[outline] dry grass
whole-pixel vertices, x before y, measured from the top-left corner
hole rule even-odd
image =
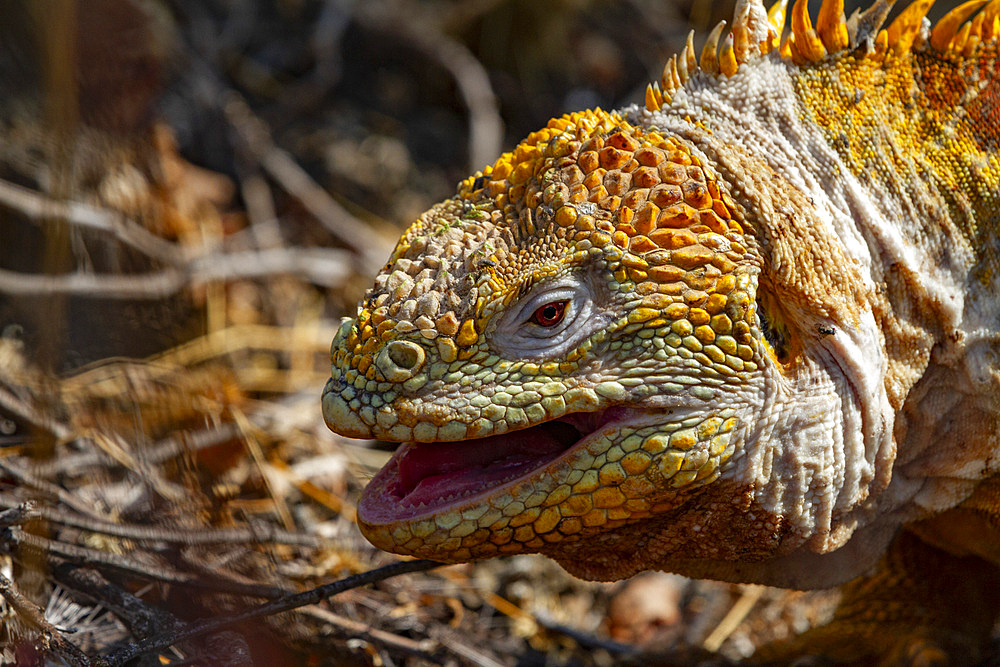
[[[22,664],[117,664],[147,648],[137,664],[611,665],[633,655],[644,640],[683,661],[698,654],[676,648],[708,646],[736,659],[761,641],[799,629],[828,611],[831,597],[654,577],[635,586],[578,582],[541,557],[522,557],[406,574],[324,598],[291,596],[396,561],[366,544],[353,522],[359,490],[388,457],[387,447],[335,437],[322,422],[318,398],[329,372],[328,346],[341,317],[350,314],[405,222],[451,192],[456,181],[553,115],[584,106],[612,107],[636,100],[692,24],[703,30],[731,10],[708,2],[531,2],[527,0],[328,2],[151,2],[50,0],[45,20],[25,2],[0,2],[1,73],[13,92],[0,101],[0,505],[0,603],[2,659]],[[225,628],[196,623],[263,606]],[[80,26],[76,48],[64,36]]]

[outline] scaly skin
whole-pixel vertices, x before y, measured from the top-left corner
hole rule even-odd
[[[456,196],[432,208],[407,230],[354,319],[344,322],[332,345],[332,377],[322,397],[327,423],[342,435],[408,442],[371,482],[359,507],[359,524],[371,542],[389,551],[455,562],[523,552],[544,552],[580,577],[612,580],[654,567],[693,576],[801,587],[833,586],[869,571],[904,526],[931,548],[1000,565],[996,536],[1000,448],[1000,62],[997,58],[1000,0],[994,0],[959,30],[971,10],[948,16],[932,34],[920,25],[927,4],[910,6],[887,30],[879,30],[887,4],[845,23],[841,4],[826,0],[814,31],[802,1],[793,9],[791,37],[779,46],[783,12],[748,0],[737,7],[734,28],[718,53],[716,31],[697,65],[690,46],[647,93],[646,108],[575,113],[555,120],[460,186]]]

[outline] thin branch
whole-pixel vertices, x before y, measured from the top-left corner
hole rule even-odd
[[[326,598],[354,588],[404,574],[430,570],[445,564],[427,560],[414,560],[398,562],[323,585],[303,592],[278,599],[233,615],[206,619],[194,622],[177,631],[171,631],[131,645],[107,655],[101,663],[110,667],[120,667],[137,657],[150,652],[164,649],[178,642],[241,622],[274,615],[312,604],[317,604]]]
[[[83,667],[91,665],[91,660],[76,646],[66,640],[55,626],[50,623],[45,619],[43,610],[23,595],[17,588],[14,583],[0,573],[0,594],[23,622],[41,633],[45,642],[71,664]]]
[[[321,187],[307,173],[288,153],[275,145],[265,124],[255,115],[237,91],[227,90],[224,94],[223,113],[245,144],[247,151],[255,157],[266,172],[290,194],[294,196],[331,234],[359,256],[366,271],[372,273],[380,267],[391,249],[389,242],[351,214],[338,203]]]
[[[312,535],[290,532],[266,523],[252,529],[192,529],[179,526],[167,528],[140,525],[120,524],[84,516],[74,515],[53,507],[33,507],[27,511],[23,509],[28,503],[21,502],[5,494],[0,493],[0,505],[13,508],[0,513],[0,527],[23,523],[22,515],[40,518],[55,524],[67,526],[94,533],[138,541],[176,543],[187,545],[274,543],[308,547],[318,547],[322,540]]]
[[[533,617],[541,626],[550,631],[558,633],[568,637],[582,647],[588,649],[602,649],[614,656],[620,657],[637,655],[639,651],[636,646],[598,637],[558,622],[544,614],[536,612]]]
[[[114,211],[97,208],[83,203],[56,199],[22,186],[0,179],[0,205],[20,212],[30,221],[37,224],[56,218],[76,226],[112,234],[119,240],[151,257],[168,264],[183,262],[184,252],[182,248],[151,233],[140,225]]]
[[[725,641],[746,617],[757,603],[765,590],[765,587],[749,585],[744,587],[740,597],[710,634],[702,643],[703,648],[713,653],[717,652]]]
[[[100,518],[95,512],[93,508],[84,501],[56,485],[41,478],[37,475],[22,468],[13,461],[13,457],[2,457],[0,461],[0,470],[18,480],[21,484],[38,490],[52,498],[56,498],[62,503],[82,514]]]
[[[416,640],[401,636],[373,627],[369,624],[344,617],[319,606],[309,605],[302,608],[301,613],[311,616],[349,635],[353,638],[362,639],[421,658],[431,665],[439,661],[434,654],[441,648],[441,643],[433,639],[427,638],[420,640]]]
[[[59,561],[54,565],[52,572],[54,579],[65,588],[83,596],[107,609],[124,622],[134,637],[145,638],[182,627],[182,623],[167,611],[151,605],[132,594],[111,583],[95,569],[77,565],[64,561]]]
[[[65,562],[57,562],[53,568],[53,577],[66,590],[100,605],[118,617],[129,629],[133,636],[142,639],[182,628],[181,622],[168,612],[152,605],[111,583],[94,569],[76,566]],[[191,647],[183,646],[184,651],[190,653],[196,651],[210,654],[199,656],[209,664],[243,665],[251,667],[253,663],[249,660],[249,649],[242,637],[231,631],[225,631],[209,637],[198,646]],[[93,663],[102,664],[102,660],[98,657]],[[234,657],[244,657],[244,660],[234,660]]]
[[[469,114],[469,131],[468,146],[470,171],[474,171],[495,160],[501,152],[504,125],[499,112],[499,106],[486,69],[466,46],[449,36],[441,27],[399,20],[399,16],[388,16],[376,10],[374,5],[361,6],[356,16],[369,28],[402,36],[414,46],[449,72],[455,81]]]
[[[75,434],[70,426],[53,418],[45,412],[37,409],[32,405],[2,384],[0,384],[0,405],[14,416],[23,420],[38,428],[47,432],[59,441],[66,441],[72,439]],[[3,380],[10,381],[9,375]]]
[[[169,460],[186,453],[193,453],[237,439],[240,435],[238,427],[230,422],[224,422],[199,431],[175,434],[161,440],[143,450],[143,461],[150,466]],[[34,469],[37,474],[46,477],[51,477],[55,475],[76,474],[94,466],[100,466],[111,457],[99,450],[89,452],[69,455],[44,463],[37,464]]]
[[[191,259],[186,264],[140,274],[94,274],[80,271],[54,275],[29,274],[0,269],[0,293],[17,296],[33,296],[55,294],[85,295],[119,299],[156,298],[168,296],[186,288],[210,283],[259,278],[285,274],[296,275],[314,284],[324,287],[339,287],[349,275],[350,253],[336,249],[311,247],[302,249],[293,247],[225,253],[218,252]]]
[[[205,579],[170,568],[163,563],[148,564],[137,561],[126,556],[52,540],[28,533],[16,527],[10,527],[0,532],[0,545],[5,551],[13,553],[20,549],[32,550],[46,556],[56,556],[63,559],[85,563],[99,568],[103,567],[141,578],[189,587],[264,598],[275,598],[290,593],[287,589],[275,586],[252,584],[225,578],[217,571],[213,580]]]
[[[34,501],[29,500],[15,504],[8,509],[0,512],[0,528],[4,528],[17,525],[22,525],[26,522],[40,517],[41,513],[38,510]]]

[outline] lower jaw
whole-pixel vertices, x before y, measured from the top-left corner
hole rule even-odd
[[[523,482],[542,477],[548,472],[554,481],[559,471],[569,468],[568,459],[595,440],[604,439],[611,443],[621,428],[654,419],[650,412],[625,408],[611,408],[600,412],[572,414],[557,420],[575,425],[583,433],[576,441],[546,452],[534,459],[506,460],[500,457],[484,466],[460,469],[419,489],[414,486],[405,489],[400,476],[400,462],[416,447],[446,446],[455,457],[461,457],[463,442],[422,444],[404,443],[369,483],[358,506],[359,522],[375,527],[412,522],[470,508],[487,502],[491,498],[513,489]],[[505,439],[518,436],[523,437],[543,425],[537,425],[531,429],[477,441],[479,446],[495,444],[500,451]]]

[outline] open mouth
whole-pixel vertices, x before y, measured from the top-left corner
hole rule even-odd
[[[401,446],[386,465],[369,484],[358,508],[363,520],[373,524],[412,519],[419,515],[439,512],[451,505],[469,501],[530,476],[602,432],[617,430],[623,421],[638,411],[619,406],[597,412],[572,414],[525,429],[480,439],[435,443],[407,443]]]

